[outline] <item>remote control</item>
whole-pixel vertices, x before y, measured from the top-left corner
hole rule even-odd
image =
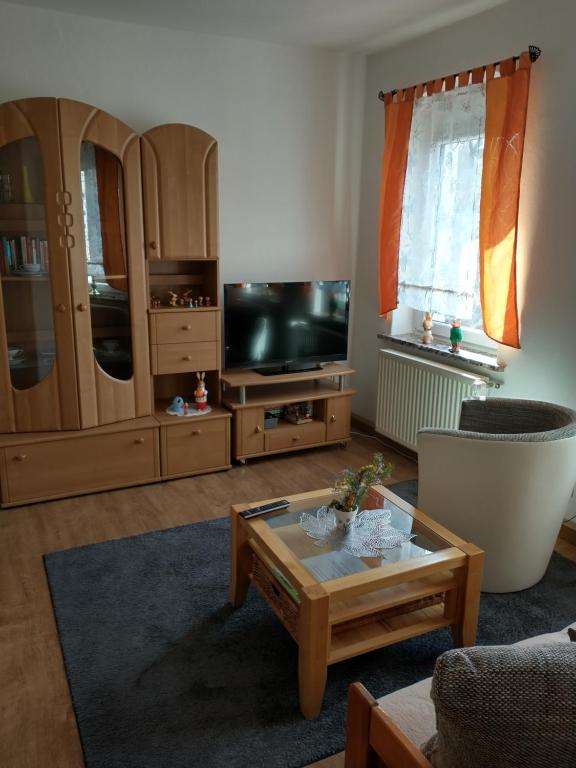
[[[248,519],[257,516],[273,511],[285,508],[289,506],[289,501],[285,500],[280,500],[256,507],[249,508],[239,513],[244,519]]]

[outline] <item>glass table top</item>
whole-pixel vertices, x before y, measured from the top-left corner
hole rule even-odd
[[[346,538],[345,534],[331,536],[322,542],[312,537],[301,527],[300,522],[303,513],[315,515],[321,506],[328,504],[333,498],[333,494],[292,503],[286,509],[272,513],[261,518],[274,533],[290,550],[317,581],[322,582],[404,561],[426,557],[433,553],[453,546],[447,542],[390,500],[373,491],[363,506],[372,509],[384,509],[390,513],[389,525],[398,531],[414,536],[410,540],[389,549],[382,550],[382,556],[359,557],[344,551]]]

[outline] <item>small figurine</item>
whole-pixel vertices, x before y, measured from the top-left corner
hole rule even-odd
[[[198,306],[201,307],[202,307],[204,302],[204,298],[203,296],[199,296],[198,299]]]
[[[172,291],[168,290],[168,294],[170,295],[169,303],[171,307],[177,307],[178,305],[178,294]]]
[[[181,416],[185,415],[185,402],[182,396],[176,396],[166,411],[169,415]]]
[[[197,410],[203,410],[207,408],[207,397],[208,391],[206,388],[204,379],[205,375],[205,372],[197,372],[196,375],[198,382],[197,387],[194,393],[195,401]]]
[[[454,319],[451,324],[450,336],[450,340],[451,344],[450,352],[455,353],[459,353],[462,340],[463,337],[461,327],[461,321],[458,319]]]
[[[151,307],[152,309],[156,309],[160,307],[161,306],[161,302],[159,298],[153,294],[152,293],[150,299]]]
[[[421,340],[423,344],[431,344],[433,341],[433,336],[431,331],[433,324],[432,319],[432,315],[430,312],[426,312],[422,323],[423,331],[422,339]]]
[[[211,298],[208,296],[206,296],[204,300],[205,301],[205,305],[206,307],[210,307],[211,305]]]
[[[191,297],[188,301],[188,306],[189,308],[193,308],[194,306],[194,302],[192,298]]]

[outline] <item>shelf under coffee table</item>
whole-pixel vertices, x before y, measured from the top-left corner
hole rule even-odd
[[[449,625],[456,645],[471,645],[475,643],[484,552],[475,546],[462,540],[383,486],[374,486],[365,497],[364,509],[386,508],[391,514],[390,523],[399,530],[416,535],[413,540],[384,551],[384,557],[356,557],[343,553],[331,542],[320,547],[298,524],[303,512],[314,512],[333,498],[330,489],[288,497],[291,505],[286,509],[246,521],[238,514],[246,508],[263,502],[232,506],[232,569],[231,602],[236,608],[243,604],[250,581],[254,584],[299,645],[299,679],[300,709],[306,718],[315,718],[321,710],[328,665]]]

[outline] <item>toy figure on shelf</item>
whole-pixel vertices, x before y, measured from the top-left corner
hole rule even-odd
[[[431,331],[433,324],[432,319],[432,315],[430,312],[426,312],[422,323],[423,331],[422,339],[421,340],[423,344],[432,344],[433,340],[433,336]]]
[[[159,298],[153,294],[151,294],[150,299],[151,308],[154,309],[160,308],[161,304],[161,302]]]
[[[450,336],[450,340],[451,344],[450,352],[455,353],[459,353],[462,340],[463,337],[461,327],[461,321],[458,319],[454,319],[451,324]]]
[[[166,411],[170,415],[183,416],[185,413],[185,403],[184,399],[180,396],[176,396]]]
[[[178,294],[174,292],[169,290],[168,293],[170,296],[169,303],[171,307],[177,307],[178,305]]]
[[[204,302],[204,298],[203,296],[199,296],[198,299],[198,306],[201,307],[202,307]]]
[[[205,305],[206,307],[210,307],[211,305],[211,298],[208,296],[207,295],[204,299]]]
[[[197,372],[196,375],[198,381],[196,389],[194,393],[195,401],[197,410],[205,410],[207,407],[207,397],[208,391],[206,388],[204,379],[205,377],[205,372]]]
[[[190,307],[192,306],[192,289],[187,290],[181,293],[179,301],[180,305]]]

